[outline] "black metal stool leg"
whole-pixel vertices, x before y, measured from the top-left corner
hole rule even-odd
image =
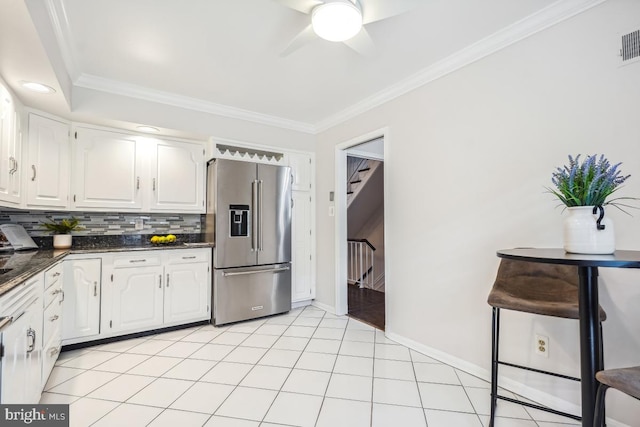
[[[498,376],[498,364],[499,336],[500,314],[500,309],[496,307],[493,307],[492,326],[492,354],[491,377],[491,410],[489,427],[494,427],[497,400]]]
[[[594,427],[600,427],[604,426],[604,422],[605,396],[606,392],[609,387],[604,384],[599,384],[596,397],[595,409],[594,422]]]
[[[599,417],[594,418],[594,426],[600,427],[605,425],[606,413],[604,402],[604,395],[608,386],[601,384],[598,387],[596,399],[596,414],[599,414]],[[600,320],[599,325],[600,338],[599,359],[599,366],[598,371],[604,370],[604,347],[603,330],[602,323]],[[599,402],[600,397],[602,399],[602,403]],[[602,394],[602,397],[599,396]]]

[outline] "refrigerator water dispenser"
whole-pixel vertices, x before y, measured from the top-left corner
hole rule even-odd
[[[230,231],[230,237],[248,237],[249,210],[249,205],[229,205]]]

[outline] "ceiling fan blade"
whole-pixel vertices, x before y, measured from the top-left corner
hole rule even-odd
[[[311,25],[307,25],[300,33],[299,32],[280,54],[281,58],[287,56],[297,50],[304,45],[316,38],[316,36]]]
[[[422,4],[426,4],[426,0],[395,0],[391,1],[387,0],[362,0],[363,24],[374,22],[394,16],[404,13]]]
[[[319,0],[273,0],[276,2],[284,6],[289,8],[300,12],[305,14],[309,14],[314,7],[318,5],[324,3]]]
[[[375,45],[373,41],[367,31],[363,27],[357,35],[350,39],[342,42],[358,53],[363,56],[369,57],[374,55],[376,51]]]

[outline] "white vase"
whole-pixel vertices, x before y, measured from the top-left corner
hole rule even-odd
[[[564,248],[566,252],[582,254],[612,254],[615,250],[615,241],[613,221],[608,216],[603,216],[598,225],[600,214],[604,215],[604,208],[600,207],[595,207],[596,213],[594,214],[594,206],[583,206],[581,207],[572,207],[568,208],[569,215],[564,220]]]
[[[70,234],[58,234],[53,236],[53,247],[57,249],[67,249],[71,247],[72,245],[72,235]]]

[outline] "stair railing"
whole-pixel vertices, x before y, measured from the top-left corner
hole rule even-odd
[[[374,255],[375,247],[366,239],[348,239],[348,283],[357,285],[361,288],[372,288],[374,277]]]

